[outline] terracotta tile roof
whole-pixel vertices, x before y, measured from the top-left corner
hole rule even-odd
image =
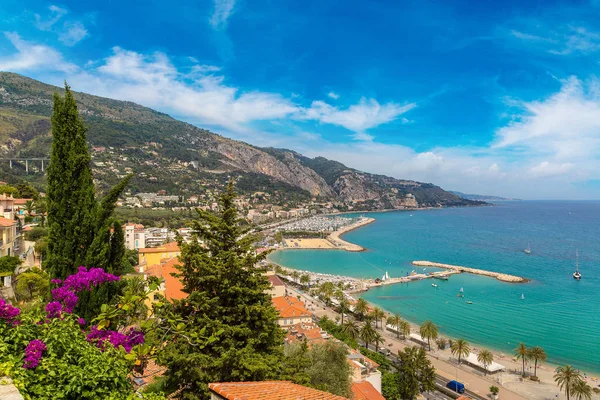
[[[309,343],[321,343],[326,341],[321,334],[321,330],[320,327],[313,323],[300,323],[288,327],[285,340],[288,343],[293,343],[305,340]]]
[[[142,375],[132,375],[134,383],[136,389],[142,386],[147,385],[151,383],[158,377],[163,376],[167,369],[166,367],[160,366],[156,364],[154,360],[150,359],[147,364]]]
[[[369,364],[369,367],[373,369],[378,368],[379,366],[379,364],[375,362],[361,353],[356,350],[352,349],[350,351],[351,356],[352,355],[356,355],[363,359],[365,363]]]
[[[33,201],[33,199],[29,198],[22,198],[20,199],[14,199],[14,204],[17,205],[25,205],[27,201]]]
[[[0,227],[10,227],[16,225],[16,221],[2,217],[0,217]]]
[[[164,245],[154,248],[144,248],[137,250],[141,253],[151,253],[172,252],[176,252],[180,251],[177,242],[171,242]]]
[[[346,400],[346,398],[318,390],[298,385],[288,381],[265,381],[263,382],[243,382],[209,383],[210,390],[228,400]]]
[[[375,388],[371,383],[366,381],[356,382],[352,383],[353,400],[386,400]]]
[[[294,297],[286,296],[279,296],[271,299],[281,318],[304,317],[308,317],[312,315],[312,313],[306,309],[303,302]]]
[[[268,279],[272,286],[285,286],[284,282],[276,275],[270,275],[269,274]]]

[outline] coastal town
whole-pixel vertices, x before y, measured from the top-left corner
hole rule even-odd
[[[208,0],[199,2],[155,1],[129,2],[1,0],[0,9],[0,400],[600,400],[600,79],[600,0],[536,2],[455,0],[435,1]]]

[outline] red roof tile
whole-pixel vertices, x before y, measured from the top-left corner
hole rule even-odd
[[[366,381],[356,382],[352,383],[353,400],[386,400],[375,388],[371,383]]]
[[[16,221],[2,217],[0,217],[0,227],[10,227],[14,225],[16,225]]]
[[[303,317],[308,317],[312,315],[312,313],[306,309],[303,302],[294,297],[286,296],[272,298],[273,304],[282,318]]]
[[[269,274],[268,279],[272,286],[285,286],[284,282],[276,275],[270,275]]]
[[[213,392],[229,400],[346,400],[346,398],[318,390],[298,385],[288,381],[266,381],[262,382],[243,382],[209,383],[209,389]]]

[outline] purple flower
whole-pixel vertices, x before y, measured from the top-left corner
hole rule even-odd
[[[62,280],[60,279],[52,279],[51,282],[52,283],[56,285],[60,285],[62,282]]]
[[[80,325],[85,325],[86,323],[86,321],[82,318],[78,318],[77,321]]]
[[[16,319],[20,314],[20,309],[11,305],[7,303],[4,299],[0,298],[0,318],[16,326],[20,322]]]
[[[77,304],[78,298],[76,294],[72,291],[64,287],[60,287],[52,290],[52,298],[56,301],[62,303],[63,307],[63,311],[67,313],[72,313]]]
[[[61,303],[57,301],[54,301],[47,304],[45,309],[47,313],[47,317],[48,319],[59,318],[61,317],[61,312],[63,308]]]
[[[45,343],[40,340],[35,340],[29,341],[29,343],[25,349],[25,360],[22,368],[29,369],[33,369],[37,367],[42,357],[43,352],[47,349]]]
[[[137,330],[131,329],[128,334],[125,334],[120,332],[108,330],[99,330],[96,326],[92,326],[90,331],[86,338],[90,342],[96,342],[99,348],[104,349],[105,343],[107,341],[116,348],[123,347],[128,354],[135,345],[142,344],[144,343],[144,336],[143,332]]]

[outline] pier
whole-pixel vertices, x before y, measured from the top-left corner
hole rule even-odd
[[[522,283],[529,282],[529,279],[513,275],[506,274],[484,270],[466,267],[462,266],[452,265],[428,261],[413,261],[412,265],[423,267],[433,267],[446,269],[452,271],[455,273],[460,273],[464,272],[473,274],[486,276],[495,278],[503,282],[516,283]]]

